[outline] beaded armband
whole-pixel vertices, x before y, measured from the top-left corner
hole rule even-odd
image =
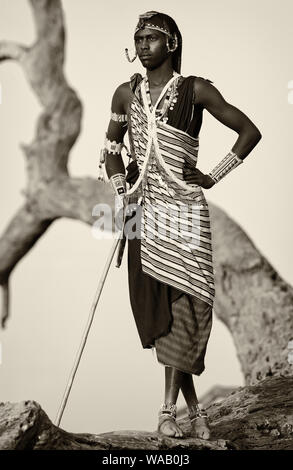
[[[216,165],[216,166],[209,174],[209,175],[215,182],[216,183],[218,182],[231,171],[241,164],[243,161],[235,152],[231,151]]]
[[[114,139],[114,141],[109,140],[106,136],[104,146],[105,146],[105,150],[109,153],[111,153],[117,155],[121,153],[124,143],[117,143]]]
[[[105,162],[106,152],[110,153],[117,156],[121,154],[122,149],[124,145],[123,143],[118,143],[114,140],[115,141],[110,141],[106,136],[105,138],[104,147],[100,152],[98,179],[98,180],[103,181],[105,182],[109,180],[107,173],[105,169]]]
[[[118,114],[114,112],[111,112],[111,120],[113,120],[113,121],[122,123],[127,122],[127,114]]]

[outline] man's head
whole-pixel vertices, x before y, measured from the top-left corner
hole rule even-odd
[[[150,69],[156,68],[171,56],[173,69],[180,74],[181,69],[182,37],[177,25],[171,17],[162,13],[151,11],[139,16],[139,21],[136,27],[134,36],[136,51],[143,65]]]

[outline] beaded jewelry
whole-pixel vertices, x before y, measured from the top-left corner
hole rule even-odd
[[[105,141],[105,150],[107,150],[109,154],[110,153],[111,153],[115,155],[119,155],[121,152],[123,147],[123,143],[118,143],[114,140],[115,141],[110,141],[106,136]]]
[[[166,43],[168,52],[173,52],[177,49],[178,45],[178,38],[176,34],[175,33],[173,37],[171,35],[172,40],[173,38],[174,43],[173,47],[171,48],[169,44],[169,39],[170,35],[168,38],[167,36]]]
[[[113,121],[122,123],[123,122],[127,122],[127,114],[120,114],[113,112],[111,112],[111,120],[113,120]]]
[[[208,416],[205,410],[200,408],[198,404],[196,405],[192,405],[189,409],[189,414],[188,414],[191,425],[193,428],[193,435],[200,438],[205,439],[209,439],[210,437],[210,429],[208,421]]]
[[[154,16],[158,14],[158,12],[152,11],[141,15],[139,15],[139,21],[135,29],[135,33],[141,29],[145,28],[157,30],[169,36],[171,36],[171,35],[170,31],[162,26],[157,25],[150,22],[151,21],[145,21],[147,20]]]
[[[178,92],[177,88],[178,82],[181,76],[179,74],[177,78],[175,81],[174,81],[167,91],[165,99],[163,105],[161,109],[156,109],[156,119],[160,119],[162,118],[163,123],[167,123],[168,119],[166,115],[168,109],[173,110],[175,105],[177,101]],[[150,90],[148,78],[146,76],[145,79],[145,86],[147,99],[150,110],[152,113],[153,107],[151,100]]]
[[[164,421],[169,420],[176,421],[176,417],[177,407],[175,404],[167,403],[163,403],[160,408],[158,414],[159,421],[158,424],[158,430],[159,432],[160,428]]]
[[[171,416],[174,418],[176,418],[176,414],[177,408],[176,404],[168,403],[163,403],[160,408],[159,412],[159,416],[162,414],[166,414]]]
[[[101,149],[100,154],[98,169],[98,180],[105,182],[109,181],[109,179],[105,170],[105,161],[107,152],[112,154],[113,155],[118,156],[122,153],[121,152],[124,147],[127,149],[124,143],[118,143],[114,140],[115,141],[110,141],[107,137],[107,135],[106,135],[103,149]]]
[[[192,415],[190,413],[189,416],[190,422],[192,422],[197,419],[202,418],[206,418],[207,420],[208,416],[207,413],[203,410],[199,410],[197,413]]]
[[[202,410],[198,404],[196,405],[192,405],[189,409],[189,417],[191,422],[199,418],[206,418],[208,417],[206,412],[203,408]]]
[[[98,180],[99,180],[105,183],[109,181],[109,178],[106,171],[105,167],[105,163],[107,152],[109,152],[110,153],[106,147],[104,147],[100,152],[98,176]],[[121,149],[119,153],[113,153],[113,155],[120,155],[121,152],[124,148],[129,159],[128,164],[130,163],[131,157],[132,159],[131,153],[128,148],[124,143],[122,143],[117,145],[121,145]],[[107,139],[107,137],[106,136],[105,143]],[[116,143],[115,141],[111,143]]]
[[[110,179],[110,181],[114,190],[115,194],[118,196],[124,196],[126,192],[126,179],[125,174],[121,173],[116,173],[116,174],[111,176]]]
[[[125,48],[125,52],[127,60],[131,63],[135,61],[133,60],[135,60],[137,56],[137,52],[135,52],[135,54],[133,58],[131,60],[130,58],[128,48]]]
[[[177,408],[176,404],[168,403],[163,403],[160,408],[158,415],[158,427],[157,429],[160,434],[162,432],[161,427],[165,421],[171,421],[176,422],[176,414]]]
[[[215,182],[216,183],[218,182],[231,171],[241,164],[243,161],[236,153],[231,150],[209,174],[209,175]]]
[[[105,171],[105,153],[106,153],[105,149],[101,149],[100,154],[100,156],[98,168],[98,180],[104,182],[108,181],[108,177]]]

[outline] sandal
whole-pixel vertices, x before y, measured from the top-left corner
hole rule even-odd
[[[158,425],[157,431],[162,434],[169,437],[177,438],[181,438],[184,436],[178,435],[180,436],[171,435],[169,436],[161,431],[162,424],[168,421],[171,421],[176,423],[176,414],[177,408],[175,404],[168,403],[170,404],[163,403],[160,408],[158,415],[159,420]]]
[[[208,423],[208,416],[205,410],[200,408],[198,404],[194,406],[193,406],[189,413],[189,416],[190,422],[195,432],[195,436],[202,439],[208,440],[210,437],[211,432]]]

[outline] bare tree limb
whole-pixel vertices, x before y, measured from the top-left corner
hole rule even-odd
[[[1,320],[1,324],[2,328],[5,328],[6,322],[9,316],[9,289],[8,280],[7,282],[3,282],[2,286],[3,294],[2,309]]]
[[[176,439],[161,435],[156,432],[132,431],[117,431],[93,435],[84,433],[76,434],[68,432],[52,424],[50,420],[39,404],[34,401],[27,401],[18,403],[0,403],[0,450],[51,450],[55,449],[64,450],[92,450],[151,449],[155,450],[168,449],[184,448],[187,450],[226,450],[230,448],[229,443],[220,439],[206,441],[198,438]]]
[[[9,314],[9,276],[18,262],[35,244],[53,222],[61,217],[69,217],[91,224],[96,220],[92,214],[94,206],[99,203],[108,203],[113,207],[114,198],[109,184],[104,184],[91,178],[71,178],[68,171],[68,163],[69,153],[80,133],[82,113],[82,105],[75,91],[68,85],[63,73],[65,36],[63,14],[60,0],[30,0],[36,27],[36,42],[29,48],[12,42],[2,41],[0,45],[0,60],[11,59],[18,60],[33,90],[44,109],[37,122],[36,135],[31,145],[21,145],[27,161],[27,187],[21,192],[25,197],[24,204],[13,217],[0,239],[0,283],[3,287],[2,326],[4,326]]]
[[[0,62],[7,60],[11,60],[22,61],[24,58],[28,50],[28,48],[18,43],[17,43],[10,41],[0,41]]]

